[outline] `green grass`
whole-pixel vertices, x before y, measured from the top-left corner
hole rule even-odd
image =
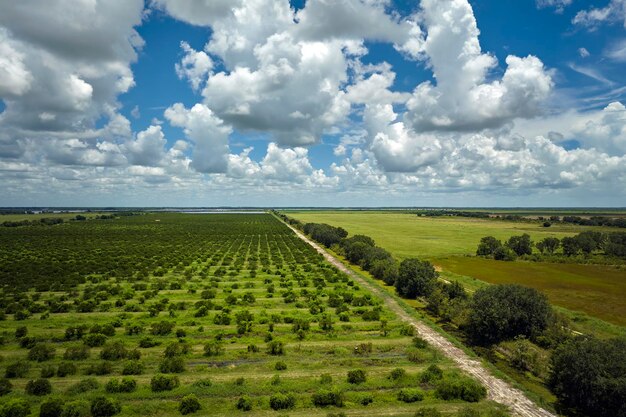
[[[537,288],[545,293],[553,304],[578,312],[582,312],[620,326],[626,325],[626,268],[600,265],[564,264],[520,262],[502,262],[472,257],[481,237],[491,235],[504,241],[513,235],[528,233],[534,241],[550,236],[560,238],[574,235],[585,230],[615,231],[617,229],[557,224],[545,229],[538,223],[532,223],[462,218],[442,218],[420,217],[413,214],[392,212],[371,212],[295,211],[287,214],[303,222],[320,222],[343,227],[351,234],[364,234],[373,238],[377,244],[389,251],[397,258],[418,257],[428,259],[448,272],[481,280],[491,283],[517,283]]]
[[[513,235],[528,233],[534,241],[549,237],[561,238],[567,236],[572,236],[584,230],[616,230],[613,229],[562,224],[556,224],[546,229],[537,223],[509,222],[505,221],[464,218],[422,217],[407,213],[363,212],[301,211],[303,212],[285,212],[290,216],[304,222],[319,222],[342,227],[352,234],[364,234],[373,238],[377,245],[391,252],[400,259],[416,256],[429,259],[454,255],[474,255],[481,237],[491,235],[504,241]]]
[[[330,412],[344,411],[348,415],[381,415],[412,416],[417,404],[408,405],[396,400],[399,389],[421,385],[417,377],[431,364],[436,364],[451,376],[458,371],[452,362],[431,348],[420,349],[413,361],[407,354],[411,347],[411,336],[400,333],[403,325],[395,315],[382,307],[380,320],[365,321],[361,314],[382,304],[375,296],[364,307],[345,303],[350,321],[342,322],[335,308],[329,305],[329,295],[336,290],[357,297],[370,295],[356,283],[336,270],[277,220],[267,215],[198,215],[158,214],[100,222],[69,223],[58,227],[29,227],[0,231],[8,259],[14,259],[17,254],[38,248],[38,263],[63,263],[65,272],[81,271],[80,264],[89,261],[100,273],[87,277],[85,282],[60,291],[27,291],[3,295],[3,308],[16,309],[15,300],[20,300],[22,307],[43,309],[20,321],[10,312],[1,323],[0,377],[12,361],[27,359],[28,350],[20,346],[14,331],[21,326],[28,327],[28,335],[53,345],[57,352],[53,359],[41,363],[32,361],[27,376],[11,379],[14,391],[1,399],[26,398],[31,405],[32,414],[36,415],[42,398],[26,395],[24,389],[28,380],[38,378],[44,365],[59,366],[65,349],[83,342],[65,340],[65,329],[71,326],[120,322],[108,342],[120,341],[129,349],[137,348],[142,337],[149,335],[161,345],[140,349],[144,372],[134,378],[139,386],[136,392],[115,394],[105,393],[104,385],[110,378],[120,378],[124,360],[112,361],[113,371],[110,375],[92,376],[102,385],[98,389],[82,394],[67,393],[68,388],[85,377],[89,366],[100,362],[101,347],[91,348],[89,359],[72,362],[79,368],[76,375],[50,378],[54,395],[66,400],[89,399],[100,394],[115,398],[122,403],[122,416],[177,416],[180,397],[193,393],[200,399],[202,410],[197,415],[226,416],[325,416]],[[155,393],[150,390],[150,380],[157,371],[166,346],[177,341],[176,330],[183,330],[191,351],[183,357],[186,369],[179,375],[181,386],[172,391]],[[334,384],[345,393],[345,405],[342,409],[313,407],[311,394],[329,385],[320,383],[321,374],[331,374]],[[420,405],[433,406],[449,414],[468,406],[484,412],[499,407],[486,399],[477,404],[443,401],[435,397],[433,386],[422,386],[427,395]],[[270,409],[269,399],[272,394],[283,391],[295,393],[296,403],[294,410],[277,412]],[[195,317],[202,291],[210,288],[217,290],[207,316]],[[240,335],[234,322],[236,313],[247,309],[254,317],[251,329]],[[204,345],[218,336],[222,335],[224,351],[217,356],[204,356]],[[175,323],[175,330],[167,335],[150,335],[150,325],[164,320]],[[310,320],[310,328],[301,339],[296,335],[289,320],[292,316]],[[266,351],[269,332],[274,339],[285,342],[285,355],[273,356]],[[318,302],[332,318],[332,330],[324,330],[320,325],[321,314],[311,311],[313,302]],[[355,385],[346,382],[347,371],[364,368],[368,376],[366,383]],[[73,248],[98,249],[105,242],[117,243],[116,251],[99,251],[95,260]],[[84,299],[98,299],[94,312],[78,313],[74,301]],[[117,263],[109,261],[127,253],[138,254],[127,270],[119,271]],[[235,403],[243,394],[252,398],[253,412],[246,413],[236,410]],[[70,305],[70,312],[44,314],[47,306],[56,301]],[[228,308],[233,321],[230,325],[215,325],[214,316]],[[403,367],[408,375],[397,381],[388,379],[391,369]],[[141,263],[143,271],[160,271],[162,277],[152,274],[131,274],[130,267]],[[127,335],[125,330],[130,324],[143,328],[140,335]],[[355,346],[371,343],[371,352],[355,354]],[[41,278],[39,268],[24,272],[34,280]],[[297,298],[287,303],[282,294],[293,289]],[[375,402],[366,406],[358,402],[367,393]],[[254,295],[255,301],[247,304],[241,301],[247,291]],[[150,306],[165,305],[157,314],[149,314]],[[209,386],[199,387],[193,383],[207,379],[213,383]],[[228,306],[227,296],[238,295],[237,303]],[[284,362],[288,368],[279,372],[275,366],[278,361]],[[381,320],[386,320],[388,333],[382,335]],[[139,251],[144,246],[145,258],[156,260],[147,264]],[[250,352],[248,347],[253,344],[259,347],[259,352]],[[276,288],[272,294],[268,289],[271,284]],[[129,304],[138,307],[126,312]],[[49,246],[52,237],[57,248]],[[270,331],[270,321],[276,322]]]

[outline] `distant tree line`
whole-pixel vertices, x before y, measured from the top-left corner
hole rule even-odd
[[[544,227],[549,227],[554,223],[574,224],[585,226],[600,226],[626,228],[626,217],[592,216],[588,217],[574,216],[570,215],[564,216],[553,215],[548,217],[540,216],[533,218],[515,214],[499,214],[482,211],[468,211],[437,209],[430,210],[421,210],[417,212],[417,216],[434,217],[465,217],[470,218],[495,219],[514,222],[533,222],[538,221],[543,222]]]
[[[61,218],[41,218],[37,220],[8,221],[4,221],[4,222],[0,224],[4,227],[12,227],[33,226],[48,226],[60,224],[64,223],[64,220]]]
[[[584,231],[575,236],[560,239],[553,237],[547,237],[533,244],[529,235],[512,236],[504,243],[492,236],[486,236],[481,239],[476,251],[476,255],[492,258],[498,260],[511,261],[519,257],[527,257],[534,254],[533,248],[536,248],[541,256],[537,256],[530,260],[540,260],[542,256],[555,256],[560,248],[559,256],[573,257],[581,254],[587,257],[593,254],[597,254],[609,257],[626,259],[626,232],[617,232],[605,233],[594,231]]]

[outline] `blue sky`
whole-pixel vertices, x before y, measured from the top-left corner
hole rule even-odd
[[[425,0],[421,1],[321,0],[296,1],[154,0],[76,2],[71,18],[95,24],[71,25],[66,2],[54,0],[45,11],[33,0],[18,3],[0,5],[0,133],[0,205],[26,206],[43,205],[143,206],[152,205],[306,205],[568,206],[626,206],[626,149],[626,32],[626,2],[622,0],[590,1],[578,0]]]

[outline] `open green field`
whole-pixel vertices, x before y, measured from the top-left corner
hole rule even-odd
[[[534,241],[550,236],[559,237],[572,236],[584,230],[600,230],[609,231],[614,229],[557,224],[547,229],[538,224],[463,218],[443,218],[421,217],[409,213],[363,212],[301,211],[288,214],[303,222],[327,223],[334,226],[341,226],[351,234],[364,234],[373,237],[377,244],[391,252],[396,258],[418,257],[428,259],[445,270],[493,283],[518,283],[534,287],[543,291],[555,305],[586,313],[618,325],[626,325],[626,269],[615,267],[596,265],[563,264],[519,262],[510,263],[467,257],[474,254],[480,238],[489,234],[504,241],[511,236],[528,233]]]
[[[485,413],[499,408],[485,399],[472,404],[459,399],[443,401],[437,393],[438,381],[427,369],[433,364],[443,371],[444,380],[459,380],[459,370],[439,352],[414,342],[410,331],[382,303],[328,263],[273,216],[262,214],[193,215],[162,213],[116,219],[0,229],[1,338],[0,349],[0,377],[8,377],[13,390],[0,398],[0,403],[24,398],[37,416],[40,403],[51,396],[76,405],[103,395],[121,403],[121,415],[178,416],[181,397],[194,394],[202,407],[197,415],[226,416],[323,416],[344,411],[349,416],[413,416],[418,407],[434,407],[449,416],[466,407]],[[29,381],[42,377],[50,382],[53,393],[41,396],[25,393]],[[175,381],[171,389],[156,392],[152,385],[156,374],[165,375]],[[130,377],[130,392],[120,392],[113,380]],[[366,380],[357,383],[348,381],[348,372],[361,370]],[[330,398],[343,407],[315,405],[315,399]],[[412,395],[418,402],[404,401]],[[279,403],[286,407],[274,410]]]

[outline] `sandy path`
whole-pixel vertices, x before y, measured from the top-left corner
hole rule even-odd
[[[398,303],[395,299],[387,294],[384,289],[371,284],[348,268],[340,261],[332,256],[317,244],[309,239],[298,230],[287,224],[294,232],[299,237],[323,255],[326,260],[358,282],[372,293],[383,299],[389,309],[404,321],[414,326],[420,336],[442,352],[456,363],[462,369],[483,383],[488,392],[488,398],[508,407],[514,415],[525,417],[556,417],[556,415],[542,409],[525,396],[523,392],[513,387],[508,383],[494,376],[477,360],[471,358],[464,352],[435,331],[407,313]]]

